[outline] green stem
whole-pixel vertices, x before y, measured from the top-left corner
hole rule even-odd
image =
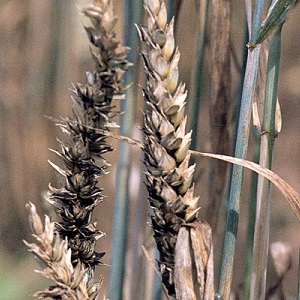
[[[233,264],[236,240],[240,207],[242,189],[243,173],[243,168],[235,165],[233,167],[227,215],[227,220],[222,260],[221,274],[219,292],[223,297],[224,300],[229,299],[231,286]],[[256,80],[260,48],[258,47],[249,52],[246,70],[246,77],[244,83],[244,88],[242,98],[236,145],[235,157],[245,159],[247,154],[250,124],[251,108]]]
[[[255,231],[254,242],[253,259],[251,281],[251,288],[250,299],[254,300],[259,299],[265,299],[266,285],[267,260],[268,256],[270,217],[270,181],[259,175],[258,183],[257,206]],[[272,162],[273,144],[275,136],[275,117],[277,94],[278,78],[280,58],[281,40],[281,33],[282,23],[273,33],[270,40],[268,62],[267,70],[266,87],[264,106],[263,134],[261,138],[260,157],[260,164],[266,168],[271,169]]]
[[[127,244],[129,204],[129,178],[131,167],[131,158],[130,147],[126,142],[121,141],[119,146],[118,169],[116,183],[116,190],[114,214],[111,257],[111,266],[109,284],[109,299],[122,299],[124,278],[125,276],[125,260]],[[124,28],[129,28],[129,30],[124,29],[124,44],[130,46],[132,50],[128,56],[128,61],[139,61],[135,58],[138,56],[137,48],[138,38],[134,25],[140,18],[139,14],[143,11],[141,1],[134,1],[137,3],[132,3],[132,1],[126,1],[125,5],[124,22]],[[126,101],[121,101],[121,111],[127,111],[121,116],[120,127],[120,134],[124,136],[131,136],[134,120],[135,97],[137,88],[135,84],[134,88],[129,89],[126,94]],[[137,81],[138,65],[126,72],[125,77],[125,84]]]
[[[257,184],[258,180],[258,174],[252,171],[251,180],[250,196],[249,203],[248,216],[247,239],[246,243],[245,268],[245,280],[244,295],[243,299],[249,299],[250,293],[251,272],[253,249],[254,231],[255,227],[256,207]],[[259,163],[260,141],[256,133],[255,142],[255,147],[253,157],[253,161]]]
[[[243,168],[235,165],[233,167],[230,191],[227,215],[227,221],[224,242],[219,289],[219,294],[222,296],[223,300],[228,300],[230,296],[232,281],[233,264],[234,259],[237,233],[241,199],[243,176]],[[260,47],[256,47],[256,48],[248,50],[248,54],[245,77],[242,96],[240,114],[237,134],[237,138],[235,152],[235,157],[245,159],[247,154],[251,116],[252,106],[258,70]],[[254,14],[252,30],[252,35],[257,35],[261,23],[264,0],[257,0]]]

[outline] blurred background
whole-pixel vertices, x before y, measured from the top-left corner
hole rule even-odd
[[[32,241],[25,204],[29,201],[35,203],[40,214],[52,214],[51,208],[45,201],[43,196],[47,191],[49,182],[56,186],[56,174],[46,160],[54,158],[48,148],[57,149],[56,137],[61,135],[58,128],[46,116],[65,117],[71,113],[70,91],[71,83],[85,82],[85,72],[92,69],[89,50],[89,44],[82,24],[88,24],[80,14],[77,5],[81,7],[90,1],[68,0],[0,0],[0,80],[1,84],[0,107],[0,300],[31,299],[30,294],[49,285],[47,281],[33,271],[39,267],[33,256],[27,250],[22,240]],[[282,130],[275,142],[273,170],[300,193],[300,101],[300,17],[300,5],[296,5],[291,11],[283,28],[283,34],[279,83],[279,100],[281,104],[283,124]],[[134,260],[143,259],[141,245],[152,244],[151,233],[147,221],[148,206],[143,181],[141,161],[142,157],[139,149],[132,148],[135,158],[130,177],[131,197],[126,278],[137,276],[137,272],[132,268]],[[272,202],[271,233],[270,242],[281,241],[290,244],[292,251],[292,265],[284,284],[284,288],[290,299],[296,299],[299,244],[299,223],[280,192],[274,186]],[[191,72],[193,65],[196,11],[194,1],[182,1],[181,7],[176,26],[176,38],[181,53],[180,76],[190,91]],[[95,209],[94,217],[98,222],[99,229],[107,233],[98,243],[99,250],[108,252],[102,261],[110,265],[110,252],[111,242],[118,149],[106,157],[112,164],[110,174],[100,179],[100,186],[104,187],[105,200]],[[243,283],[243,272],[246,226],[243,216],[247,214],[247,206],[250,172],[246,171],[244,195],[245,199],[242,205],[241,225],[239,229],[237,252],[233,285],[236,291]],[[209,151],[209,130],[207,93],[209,84],[209,67],[210,59],[208,50],[205,58],[204,81],[202,102],[197,150]],[[236,54],[238,63],[242,62],[242,52],[245,46],[244,35],[245,12],[244,5],[237,1],[233,1],[232,24],[233,50]],[[196,194],[200,195],[201,217],[205,218],[205,209],[209,200],[207,189],[209,174],[209,160],[198,158],[196,176]],[[139,130],[141,115],[140,109],[143,105],[138,84],[144,85],[144,80],[141,74],[139,81],[132,84],[137,89],[136,100],[136,124],[133,134],[135,138],[141,139],[141,134]],[[122,40],[123,29],[128,30],[122,23],[123,0],[116,0],[116,13],[119,17],[117,28],[117,36]],[[97,276],[103,275],[104,281],[100,299],[107,294],[109,266],[100,266],[97,271]],[[145,274],[140,274],[138,286],[144,290],[148,270],[153,268],[145,259],[143,263]],[[223,238],[215,235],[216,262],[218,263]],[[233,65],[233,89],[237,86],[241,76]],[[133,235],[141,234],[137,251]],[[136,215],[136,207],[143,208],[144,216]],[[130,291],[125,289],[126,299],[132,299]],[[220,222],[220,233],[225,225],[224,217]],[[112,143],[117,148],[117,143],[112,139]],[[207,39],[208,48],[210,40],[208,34]],[[143,222],[138,224],[137,217]],[[252,156],[250,146],[249,159]]]

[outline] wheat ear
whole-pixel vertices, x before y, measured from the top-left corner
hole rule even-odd
[[[170,295],[175,296],[174,275],[174,252],[178,234],[181,227],[196,220],[198,209],[198,197],[194,197],[194,185],[191,186],[195,165],[189,166],[190,155],[188,150],[191,140],[191,132],[186,133],[185,99],[187,95],[184,84],[178,84],[178,65],[180,54],[175,45],[173,27],[174,29],[174,19],[167,25],[167,12],[165,2],[160,0],[149,0],[144,2],[147,15],[147,26],[138,28],[141,41],[146,45],[146,51],[142,52],[147,80],[147,87],[143,91],[147,109],[144,115],[144,147],[147,184],[150,205],[152,209],[151,217],[154,236],[160,255],[159,262],[162,279]]]
[[[49,162],[60,175],[59,187],[55,188],[50,185],[47,199],[54,207],[59,221],[55,223],[56,239],[63,239],[56,245],[69,243],[63,247],[71,249],[67,251],[73,267],[81,270],[88,269],[90,277],[95,266],[101,264],[101,259],[105,252],[95,252],[95,242],[104,235],[96,228],[97,224],[91,220],[93,210],[102,200],[102,190],[97,187],[98,177],[105,174],[105,170],[110,164],[102,157],[106,152],[114,150],[107,141],[107,135],[102,134],[99,128],[106,131],[116,126],[112,120],[117,113],[112,105],[112,99],[123,99],[125,96],[123,91],[125,88],[122,83],[122,76],[129,66],[126,58],[129,48],[120,46],[116,39],[114,29],[117,19],[113,11],[113,5],[111,0],[96,0],[82,9],[82,13],[90,19],[92,26],[85,27],[88,36],[91,43],[91,50],[94,72],[86,72],[87,81],[84,85],[78,84],[73,86],[73,113],[71,117],[65,119],[59,125],[65,136],[65,141],[59,141],[60,151],[52,150],[58,157],[60,161],[59,165]],[[60,297],[60,290],[52,289],[52,297]],[[36,254],[43,250],[37,248],[44,246],[40,243],[36,248]],[[78,299],[88,299],[79,297]]]
[[[111,119],[117,114],[113,110],[112,102],[113,98],[124,98],[121,76],[129,65],[125,58],[128,52],[128,48],[120,47],[115,38],[114,27],[116,19],[113,13],[112,1],[96,1],[82,9],[83,14],[89,18],[93,26],[85,28],[92,46],[91,50],[95,71],[87,73],[87,82],[83,85],[74,85],[72,98],[74,106],[73,111],[73,116],[60,125],[68,140],[60,143],[61,151],[54,151],[61,160],[61,167],[51,163],[61,176],[62,184],[60,188],[51,187],[47,200],[53,204],[60,219],[56,226],[60,234],[64,237],[68,237],[69,245],[72,250],[72,259],[73,263],[80,261],[88,266],[98,265],[103,254],[94,251],[95,241],[103,235],[96,227],[96,223],[91,223],[91,217],[93,210],[102,200],[102,191],[96,186],[98,177],[103,174],[109,165],[103,157],[106,152],[113,150],[106,137],[91,128],[108,129],[115,126]]]

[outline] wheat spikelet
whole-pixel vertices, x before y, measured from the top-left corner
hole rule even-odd
[[[30,251],[34,253],[43,267],[43,271],[35,271],[50,279],[56,284],[42,291],[36,292],[33,296],[41,298],[45,298],[50,297],[54,299],[64,299],[68,300],[73,299],[87,299],[92,300],[97,298],[98,294],[98,290],[101,282],[93,284],[92,275],[85,268],[83,264],[79,262],[76,266],[73,266],[71,260],[71,249],[69,248],[67,239],[61,239],[61,238],[55,229],[55,224],[51,222],[48,216],[45,216],[45,221],[44,226],[34,206],[31,202],[25,206],[30,212],[29,217],[31,226],[36,243],[29,243],[24,241]]]
[[[138,28],[141,41],[146,44],[146,51],[142,54],[144,61],[147,78],[147,86],[143,93],[147,106],[147,110],[144,115],[144,145],[147,185],[152,213],[151,217],[155,240],[160,254],[160,269],[163,281],[170,295],[175,295],[175,291],[173,274],[174,270],[174,256],[175,246],[179,230],[182,225],[188,224],[196,220],[198,209],[198,198],[193,195],[194,188],[192,182],[195,165],[189,167],[190,155],[188,151],[191,140],[191,132],[186,134],[185,100],[187,95],[184,84],[178,82],[178,65],[180,54],[175,45],[173,29],[174,25],[174,19],[167,25],[167,14],[165,2],[160,0],[149,0],[144,2],[147,15],[147,27]]]

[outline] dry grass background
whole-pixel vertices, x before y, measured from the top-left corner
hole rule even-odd
[[[91,69],[88,45],[81,18],[75,4],[82,6],[89,1],[54,0],[32,1],[12,0],[1,0],[0,5],[0,76],[1,84],[0,107],[0,242],[0,300],[17,299],[31,299],[29,295],[39,287],[43,288],[47,283],[32,271],[37,265],[32,256],[28,254],[22,239],[30,240],[30,232],[25,205],[28,201],[33,201],[41,212],[49,213],[50,208],[44,201],[42,197],[50,181],[55,185],[54,172],[46,160],[51,157],[48,147],[56,148],[55,137],[60,135],[58,128],[44,116],[67,116],[70,111],[70,92],[71,82],[83,82],[85,71]],[[275,143],[274,170],[299,192],[300,188],[300,141],[299,137],[300,123],[300,34],[300,5],[296,5],[289,15],[283,30],[281,65],[279,81],[279,99],[281,103],[283,118],[283,129]],[[296,290],[299,243],[299,223],[279,192],[273,187],[271,230],[270,242],[281,240],[291,244],[293,252],[292,268],[285,282],[285,289],[291,295],[296,295]],[[112,164],[109,175],[102,178],[100,183],[104,187],[105,201],[97,208],[94,216],[98,221],[98,226],[108,235],[99,242],[98,248],[107,252],[104,262],[110,264],[109,251],[112,232],[113,200],[114,200],[117,150],[107,158]],[[183,1],[176,34],[178,45],[182,53],[180,65],[181,79],[188,83],[193,62],[191,58],[193,53],[195,9],[193,9],[193,1]],[[234,48],[239,53],[243,38],[242,25],[244,21],[243,6],[239,1],[235,1],[233,7],[233,18]],[[206,194],[208,173],[208,160],[198,160],[196,195],[201,194],[201,205],[205,208],[210,197]],[[244,255],[246,224],[240,226],[234,278],[234,288],[238,287],[243,278],[243,269],[238,267],[243,264]],[[207,102],[204,97],[201,116],[199,150],[209,150],[208,139],[209,134]],[[122,1],[118,0],[116,7],[120,18],[118,26],[120,38],[122,23]],[[97,268],[105,276],[103,294],[105,294],[109,271],[109,267],[105,266]],[[133,193],[133,201],[139,201],[147,208],[145,196],[138,196]],[[135,214],[131,211],[129,239],[132,238]],[[140,173],[138,167],[133,173],[131,181],[133,186]],[[216,238],[216,256],[220,253],[221,239]],[[244,200],[242,215],[247,213],[247,206]],[[202,88],[207,92],[210,78],[205,78],[208,84]],[[244,190],[245,201],[248,190],[247,183]],[[250,172],[246,172],[246,182],[249,181]],[[209,51],[205,61],[209,65]],[[238,82],[238,74],[234,74],[235,82]],[[136,158],[140,153],[136,148]],[[137,99],[139,108],[141,102]],[[223,219],[220,226],[224,226]]]

